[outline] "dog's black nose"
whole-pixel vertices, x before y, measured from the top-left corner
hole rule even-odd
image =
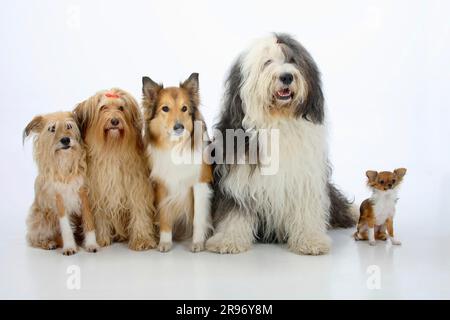
[[[388,184],[388,185],[391,189],[392,185],[392,184]]]
[[[180,123],[176,123],[173,128],[174,131],[179,131],[184,129],[184,125]]]
[[[69,137],[64,137],[60,140],[61,144],[62,144],[66,146],[70,144],[71,140]]]
[[[111,118],[111,123],[114,127],[115,126],[119,125],[119,120],[117,118],[113,118],[112,120]]]
[[[279,78],[282,83],[286,85],[288,85],[292,83],[293,81],[293,75],[290,73],[286,73],[282,74]]]

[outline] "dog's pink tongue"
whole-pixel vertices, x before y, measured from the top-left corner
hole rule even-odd
[[[287,87],[286,89],[283,89],[277,92],[278,95],[281,96],[288,96],[290,95],[290,91]]]

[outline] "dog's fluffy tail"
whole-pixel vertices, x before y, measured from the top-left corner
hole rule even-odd
[[[359,217],[359,211],[356,205],[348,200],[333,184],[329,183],[330,211],[330,217],[329,224],[331,228],[347,228],[354,227]]]

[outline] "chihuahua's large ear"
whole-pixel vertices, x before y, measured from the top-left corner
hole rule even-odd
[[[153,80],[146,76],[145,75],[142,79],[143,88],[142,89],[144,97],[147,99],[150,104],[154,103],[160,90],[163,89],[163,85],[155,82]]]
[[[188,92],[195,107],[199,106],[199,74],[197,73],[192,73],[187,80],[180,84],[180,87],[183,88],[188,91]]]
[[[398,168],[394,170],[394,173],[398,176],[396,177],[403,178],[407,171],[407,169],[405,168]]]
[[[366,171],[366,176],[368,177],[369,181],[370,182],[374,182],[378,175],[378,172],[377,171],[369,170],[370,171]]]
[[[39,115],[37,117],[36,115],[26,127],[23,132],[23,138],[22,136],[23,143],[27,137],[32,133],[38,133],[42,130],[44,123],[44,117]]]

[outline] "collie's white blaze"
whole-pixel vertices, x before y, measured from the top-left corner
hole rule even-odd
[[[67,215],[65,215],[59,219],[60,223],[61,234],[63,242],[63,250],[74,249],[76,250],[76,245],[74,237],[73,232],[69,219]]]
[[[194,185],[193,189],[194,197],[194,205],[193,238],[193,244],[203,244],[206,238],[208,231],[212,228],[210,208],[210,203],[212,195],[212,191],[208,183],[199,183]]]
[[[306,97],[308,91],[306,82],[298,69],[291,63],[287,61],[282,49],[275,36],[271,36],[259,40],[250,47],[241,57],[241,63],[242,85],[240,91],[240,95],[242,99],[245,116],[242,124],[246,130],[262,124],[266,125],[274,120],[266,113],[267,109],[273,105],[274,94],[280,87],[279,76],[284,73],[292,73],[294,80],[290,87],[293,89],[294,96],[289,103],[298,104]]]

